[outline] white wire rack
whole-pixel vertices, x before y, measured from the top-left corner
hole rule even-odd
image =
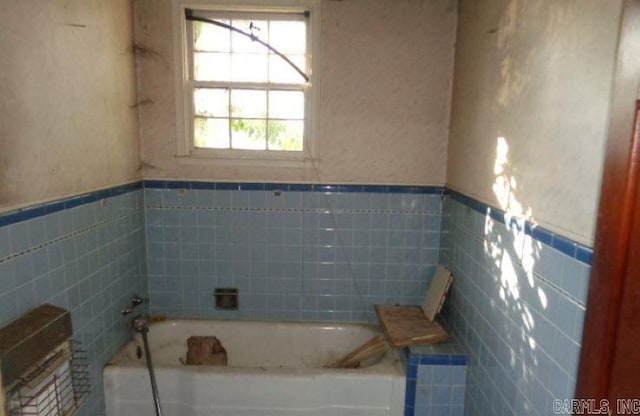
[[[64,343],[44,359],[25,372],[20,378],[8,391],[6,396],[9,409],[9,416],[72,416],[87,397],[91,390],[87,355],[78,342],[70,341]]]

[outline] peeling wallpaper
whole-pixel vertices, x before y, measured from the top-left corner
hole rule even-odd
[[[137,114],[134,105],[136,101],[136,83],[132,50],[133,28],[132,7],[129,0],[46,0],[3,1],[0,17],[0,48],[2,55],[0,84],[0,211],[125,183],[140,178]]]
[[[322,6],[322,43],[320,72],[319,157],[318,169],[245,167],[206,165],[185,165],[176,163],[175,108],[173,88],[172,21],[170,0],[137,0],[136,5],[136,42],[154,52],[139,56],[137,62],[139,99],[152,101],[139,107],[143,174],[145,178],[168,179],[186,178],[231,181],[255,181],[441,185],[445,182],[446,156],[456,20],[456,2],[452,0],[411,0],[407,1],[371,0],[323,1]]]
[[[489,0],[461,1],[459,14],[447,180],[447,186],[516,215],[523,215],[548,228],[588,245],[592,243],[599,191],[610,94],[622,1]]]

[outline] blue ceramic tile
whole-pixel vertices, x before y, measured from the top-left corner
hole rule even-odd
[[[147,189],[165,189],[166,187],[166,181],[165,181],[144,180],[144,188]]]
[[[575,257],[576,252],[577,244],[569,239],[556,234],[554,235],[552,243],[552,247],[571,257]]]
[[[212,190],[216,189],[216,184],[211,182],[192,182],[190,183],[190,187],[191,189],[204,190]]]
[[[531,234],[534,239],[543,243],[550,246],[552,244],[553,238],[553,234],[547,230],[543,228],[539,227],[534,227]]]
[[[167,181],[165,185],[166,189],[190,189],[191,187],[191,182],[185,181]]]
[[[404,416],[415,416],[415,411],[414,407],[410,406],[405,406],[404,411]]]
[[[413,364],[407,366],[407,378],[410,379],[415,379],[417,378],[418,370],[418,366]]]
[[[454,290],[445,307],[448,322],[453,325],[452,332],[460,335],[475,364],[469,368],[471,382],[466,387],[469,398],[466,403],[473,414],[549,414],[548,404],[551,397],[548,391],[554,370],[553,390],[560,392],[569,390],[567,380],[574,378],[579,348],[572,340],[577,328],[582,328],[578,315],[580,294],[585,293],[581,282],[588,281],[588,265],[573,241],[524,222],[524,231],[540,242],[533,267],[534,275],[529,277],[519,262],[513,238],[496,224],[501,239],[490,240],[500,257],[496,259],[474,246],[471,234],[484,239],[483,230],[479,227],[480,215],[475,218],[475,223],[466,220],[465,208],[469,207],[481,214],[486,207],[466,197],[455,195],[445,203],[442,226],[447,248],[441,252],[441,260],[454,269]],[[518,291],[510,291],[505,284],[504,267],[505,261],[509,261],[518,280]],[[521,367],[535,377],[522,377]],[[492,217],[500,220],[502,213],[497,209]],[[566,363],[561,372],[556,371],[560,362]],[[527,394],[523,398],[516,384]],[[557,344],[562,339],[571,340],[563,344]],[[537,378],[545,381],[530,383]],[[505,364],[515,360],[515,366]],[[454,377],[462,378],[461,373]]]
[[[466,379],[466,367],[464,366],[456,366],[452,371],[452,383],[455,385],[465,385]]]
[[[289,184],[288,186],[288,190],[294,192],[292,191],[299,192],[309,192],[313,191],[313,185],[309,184]]]
[[[460,407],[464,406],[465,400],[466,385],[456,385],[452,387],[451,398],[451,404],[454,406],[460,406]]]
[[[254,189],[283,190],[310,192],[344,192],[357,193],[361,192],[374,193],[437,194],[442,194],[445,190],[441,187],[399,186],[373,185],[351,185],[329,184],[290,184],[268,183],[237,183],[215,182],[196,182],[174,181],[144,181],[144,187],[148,189],[170,189],[174,188],[211,189],[256,190]]]
[[[23,222],[12,225],[8,229],[9,234],[9,238],[10,252],[13,254],[17,254],[23,251],[30,247],[29,240],[28,223]]]
[[[263,188],[268,191],[280,191],[285,192],[290,190],[290,185],[282,183],[265,183],[267,184],[263,184]],[[245,189],[244,186],[243,189]]]
[[[451,407],[451,411],[450,416],[464,416],[464,406],[460,405],[454,405]]]
[[[416,397],[416,380],[407,378],[406,382],[405,393],[405,406],[409,407],[413,407],[415,403]]]
[[[238,184],[238,190],[246,190],[248,191],[253,190],[265,190],[265,184],[263,183],[240,183],[242,184]]]
[[[442,385],[449,386],[453,384],[452,371],[452,366],[448,365],[431,365],[432,370],[431,377],[432,375],[431,382],[432,385]]]
[[[593,252],[590,248],[579,245],[577,245],[576,250],[576,258],[580,261],[587,265],[591,265],[592,261]]]
[[[217,183],[215,189],[218,190],[239,190],[240,188],[240,184],[236,183]]]

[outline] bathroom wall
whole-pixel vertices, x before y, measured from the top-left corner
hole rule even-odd
[[[444,315],[469,354],[465,415],[552,415],[554,399],[571,399],[574,393],[590,268],[609,100],[622,2],[579,1],[465,0],[460,2],[447,176],[447,197],[444,204],[440,262],[451,268],[456,279]]]
[[[462,0],[460,6],[456,50],[453,100],[446,186],[511,213],[525,216],[547,228],[585,244],[592,245],[597,202],[599,191],[608,107],[622,1],[486,0]]]
[[[4,325],[45,301],[71,311],[75,337],[88,352],[93,392],[79,414],[90,416],[103,414],[101,368],[130,335],[119,309],[129,304],[132,293],[147,294],[143,199],[140,183],[135,71],[133,52],[133,10],[130,0],[21,0],[3,2],[0,17],[0,50],[2,57],[0,76],[0,235],[0,325]]]
[[[465,346],[468,357],[465,415],[553,415],[553,400],[573,399],[581,343],[590,268],[591,250],[561,236],[512,219],[504,213],[460,194],[449,193],[443,206],[441,255],[440,262],[453,270],[454,282],[443,315],[459,341]]]
[[[0,141],[0,212],[129,182],[138,178],[139,153],[134,60],[132,52],[133,22],[131,0],[26,0],[3,2],[0,18],[0,49],[3,59],[0,74],[0,123],[2,130]]]
[[[42,303],[49,303],[66,309],[71,313],[74,337],[88,353],[92,392],[79,415],[94,416],[103,414],[102,368],[130,336],[126,320],[120,314],[121,309],[130,304],[133,293],[147,297],[143,197],[139,183],[63,200],[14,213],[0,216],[0,326],[3,326]]]
[[[440,237],[441,187],[327,186],[237,183],[145,181],[145,194],[151,311],[179,317],[222,318],[268,320],[298,320],[376,322],[373,304],[420,304],[438,263]],[[213,295],[216,287],[239,289],[239,309],[235,311],[216,310]]]
[[[322,1],[322,44],[320,69],[319,150],[318,170],[290,168],[180,164],[176,159],[174,83],[170,0],[138,0],[136,4],[136,43],[148,49],[148,53],[142,54],[137,58],[140,100],[150,100],[140,107],[143,176],[147,179],[191,179],[225,181],[257,181],[295,183],[340,183],[442,185],[445,179],[449,111],[456,15],[456,2],[452,0],[409,1],[374,0]]]

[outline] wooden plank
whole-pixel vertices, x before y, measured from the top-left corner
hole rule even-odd
[[[423,345],[444,342],[448,339],[448,335],[440,325],[436,322],[428,319],[420,307],[410,306],[391,306],[375,305],[375,309],[377,314],[380,325],[390,345],[395,348],[404,347],[414,345]]]
[[[425,299],[422,305],[422,310],[429,320],[433,321],[442,308],[453,279],[451,272],[442,266],[439,266],[433,279],[430,285]]]
[[[362,366],[367,366],[368,361],[374,361],[386,354],[389,348],[384,336],[380,335],[372,338],[362,345],[335,362],[326,366],[326,368],[358,368]]]

